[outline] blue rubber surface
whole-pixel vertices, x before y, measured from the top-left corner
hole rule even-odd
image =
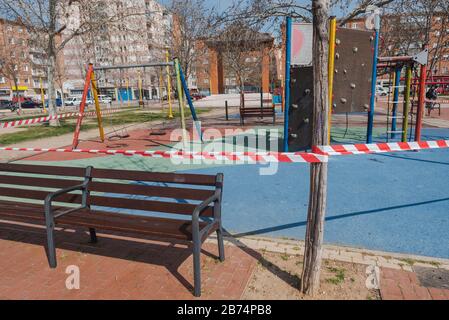
[[[449,258],[449,149],[406,152],[386,154],[333,157],[329,164],[328,207],[325,229],[325,242],[380,250]],[[185,172],[208,173],[224,172],[225,176],[223,212],[224,225],[227,230],[238,235],[260,235],[304,239],[308,200],[309,178],[309,166],[302,164],[280,164],[278,173],[271,176],[260,176],[259,169],[264,166],[249,165],[191,170]],[[449,129],[428,129],[424,131],[423,140],[448,139]]]

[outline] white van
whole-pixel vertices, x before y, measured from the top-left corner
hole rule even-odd
[[[99,103],[106,104],[110,104],[112,102],[112,98],[106,95],[100,95],[98,96],[99,102]]]
[[[75,97],[70,97],[68,98],[64,101],[66,106],[80,106],[82,99],[82,97],[80,96],[73,96]],[[86,105],[88,106],[93,104],[92,100],[88,98],[86,100]]]

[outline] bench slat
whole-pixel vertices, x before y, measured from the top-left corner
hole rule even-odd
[[[172,198],[177,199],[204,200],[213,195],[214,190],[194,189],[182,188],[140,185],[134,184],[110,183],[92,181],[90,191],[106,192],[137,195],[154,196]],[[82,180],[57,179],[16,176],[0,175],[0,184],[18,185],[27,186],[53,188],[62,189],[82,183]],[[37,199],[41,199],[40,195]]]
[[[214,190],[193,189],[183,188],[167,187],[132,184],[130,184],[99,182],[93,181],[90,186],[90,191],[101,192],[106,192],[122,194],[126,194],[150,196],[164,197],[169,198],[178,199],[201,200],[205,200],[214,194]]]
[[[151,200],[133,199],[110,197],[98,196],[90,195],[90,205],[94,205],[98,206],[116,208],[136,210],[170,213],[186,215],[191,215],[196,207],[196,205],[192,204],[169,202],[155,201]],[[203,211],[202,216],[213,217],[213,208],[209,207]]]
[[[196,205],[192,204],[138,199],[133,199],[118,197],[114,197],[91,195],[89,198],[89,204],[91,205],[114,208],[159,212],[187,215],[192,215]],[[22,189],[4,188],[0,186],[0,196],[19,198],[24,198],[44,201],[49,192],[45,191]],[[80,204],[82,199],[82,194],[64,194],[55,199],[55,202],[62,203]],[[213,217],[213,208],[211,207],[204,210],[203,215],[209,217]]]
[[[46,191],[34,190],[24,189],[12,188],[0,187],[0,196],[10,197],[17,198],[23,198],[44,201],[46,197],[50,192]],[[64,194],[57,198],[57,202],[66,203],[81,203],[81,194]]]
[[[92,174],[94,178],[123,180],[140,181],[163,182],[167,183],[182,184],[200,185],[211,186],[215,186],[216,180],[216,176],[211,175],[189,174],[165,173],[161,173],[137,171],[123,170],[101,169],[94,169]]]
[[[83,182],[83,180],[56,179],[46,178],[41,178],[22,176],[0,175],[0,183],[3,184],[18,185],[38,187],[58,188],[59,189],[66,188],[72,186],[77,185]]]
[[[0,171],[12,172],[29,173],[50,175],[69,176],[73,176],[84,177],[86,168],[70,167],[47,166],[35,165],[10,164],[8,163],[0,163]]]
[[[115,231],[135,233],[188,240],[191,240],[191,221],[187,220],[169,219],[153,217],[145,217],[133,215],[116,214],[100,211],[91,211],[85,210],[72,213],[61,217],[56,220],[57,225],[77,226],[81,227],[94,228],[101,230]],[[42,206],[32,204],[20,205],[5,201],[0,201],[1,208],[0,213],[0,218],[4,218],[28,222],[31,220],[35,223],[44,223],[44,210]],[[206,223],[200,221],[200,228],[206,227]]]

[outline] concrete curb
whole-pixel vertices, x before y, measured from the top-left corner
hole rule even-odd
[[[375,265],[381,267],[412,272],[412,266],[420,266],[434,268],[440,268],[449,270],[449,259],[438,258],[408,254],[387,252],[342,246],[332,245],[324,245],[323,258],[330,260],[367,265]],[[261,237],[248,237],[234,238],[231,236],[225,236],[225,245],[244,247],[259,251],[264,251],[294,255],[303,255],[304,251],[304,241]],[[208,240],[208,242],[216,241],[213,237]]]

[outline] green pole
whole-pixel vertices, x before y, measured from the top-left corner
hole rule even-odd
[[[404,109],[403,113],[404,119],[403,118],[402,138],[402,142],[407,142],[408,124],[409,119],[410,101],[411,86],[412,74],[412,67],[409,63],[409,65],[407,65],[406,74],[406,82],[405,86],[406,86],[404,98]]]
[[[181,80],[180,70],[179,63],[179,59],[175,57],[174,61],[176,74],[177,82],[178,100],[181,118],[181,127],[183,131],[183,141],[185,142],[187,141],[186,132],[186,128],[184,112],[183,103],[183,90]]]

